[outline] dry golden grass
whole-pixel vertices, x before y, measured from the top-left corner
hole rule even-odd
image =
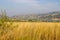
[[[56,23],[46,22],[13,22],[13,25],[11,25],[12,27],[8,29],[7,33],[5,34],[3,35],[5,36],[1,36],[0,34],[0,40],[60,40],[60,23]],[[17,25],[19,26],[14,26]],[[12,29],[13,27],[13,31]],[[0,29],[0,31],[1,31],[1,30]]]

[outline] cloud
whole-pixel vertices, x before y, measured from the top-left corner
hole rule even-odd
[[[13,13],[43,13],[55,11],[60,11],[59,7],[60,9],[59,3],[51,2],[42,3],[41,1],[33,0],[9,0],[16,5],[14,11],[13,9]]]
[[[9,0],[16,3],[32,3],[36,2],[36,0]]]
[[[25,4],[30,5],[33,6],[31,5],[35,6],[38,6],[38,1],[36,0],[9,0],[12,2],[16,4],[24,4],[27,5]]]

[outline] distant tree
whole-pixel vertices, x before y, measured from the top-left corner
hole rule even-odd
[[[52,15],[49,15],[48,18],[51,19],[52,17]]]
[[[1,21],[7,21],[8,19],[6,12],[6,10],[2,11],[1,9],[2,16],[1,19]]]
[[[31,22],[34,20],[30,19],[27,21]]]

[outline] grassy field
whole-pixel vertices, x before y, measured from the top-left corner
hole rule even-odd
[[[54,22],[56,23],[52,22],[17,22],[9,23],[10,22],[6,23],[5,24],[3,28],[0,27],[0,40],[60,40],[60,23]],[[6,24],[7,24],[7,25],[6,26]],[[0,26],[1,26],[1,25],[0,24]]]

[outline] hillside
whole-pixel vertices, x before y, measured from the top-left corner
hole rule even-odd
[[[60,21],[60,12],[50,12],[52,13],[40,14],[35,14],[23,15],[16,15],[12,17],[10,17],[14,20],[27,21]]]

